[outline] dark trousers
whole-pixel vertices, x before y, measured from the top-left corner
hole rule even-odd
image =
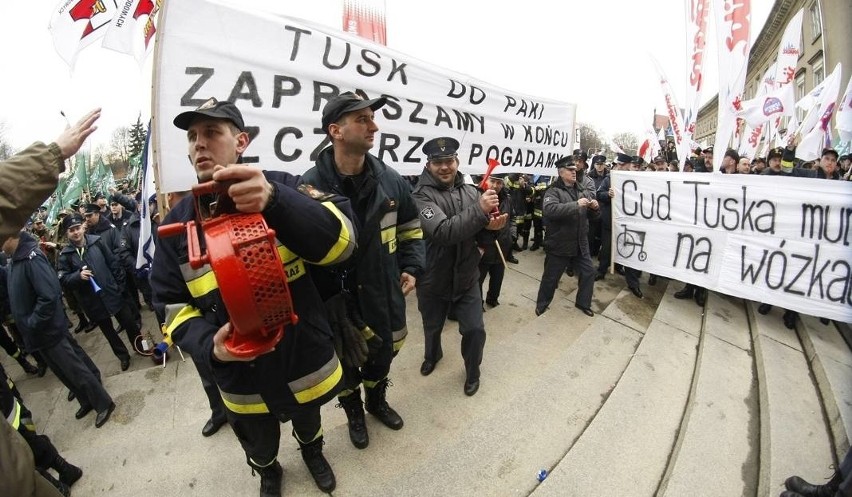
[[[636,269],[630,267],[624,266],[624,274],[627,285],[630,289],[640,289],[640,279],[642,272]]]
[[[52,347],[40,349],[49,367],[76,396],[82,407],[93,407],[98,413],[107,409],[113,401],[100,382],[100,373],[89,357],[79,346],[75,340],[66,332],[66,336],[58,343]],[[97,375],[92,371],[98,371]]]
[[[97,324],[103,335],[106,339],[114,355],[121,360],[127,359],[131,358],[127,348],[115,329],[111,319],[111,317],[97,322]]]
[[[543,243],[544,231],[543,219],[540,217],[535,217],[535,215],[532,219],[533,231],[533,238],[534,244],[540,245]]]
[[[281,433],[280,424],[287,421],[292,421],[293,429],[293,435],[302,446],[321,437],[321,423],[320,406],[313,407],[300,407],[289,413],[239,414],[226,409],[228,421],[232,427],[246,455],[248,464],[254,468],[266,467],[277,458]]]
[[[562,275],[568,267],[572,267],[579,280],[579,284],[576,301],[577,305],[586,308],[590,308],[593,294],[595,269],[589,256],[580,254],[576,256],[569,257],[546,254],[543,273],[536,301],[536,309],[543,310],[550,305]]]
[[[598,264],[597,274],[604,275],[608,272],[611,261],[611,225],[607,222],[601,222],[600,227],[601,228],[600,235],[601,243],[599,255],[599,266]]]
[[[499,297],[505,273],[505,267],[502,262],[494,263],[486,263],[480,262],[479,267],[480,278],[479,276],[480,293],[482,294],[483,285],[487,276],[489,279],[488,290],[485,296],[485,301],[490,302],[497,301]],[[510,250],[509,256],[512,255]]]
[[[464,360],[467,380],[472,381],[480,378],[480,369],[486,337],[483,318],[481,293],[478,285],[473,285],[465,294],[453,301],[437,296],[418,293],[418,308],[422,317],[425,339],[425,349],[424,358],[429,361],[438,362],[443,356],[441,341],[441,335],[451,304],[459,324],[459,331],[462,336],[461,351]]]
[[[365,363],[361,368],[343,366],[343,388],[339,394],[340,397],[348,395],[358,388],[361,383],[365,383],[365,387],[372,388],[377,383],[388,377],[393,359],[395,358],[393,333],[389,331],[382,332],[375,328],[372,330],[382,338],[382,343],[380,348],[377,352],[370,351]]]
[[[40,470],[46,470],[52,466],[55,462],[58,452],[48,436],[38,434],[32,419],[32,414],[19,398],[18,403],[20,407],[20,423],[17,431],[26,441],[33,453],[35,467]]]
[[[840,495],[852,495],[852,447],[847,452],[839,467],[839,472],[842,478],[839,488],[840,492]]]
[[[591,257],[595,257],[599,255],[602,243],[602,224],[600,219],[598,219],[589,221],[589,232],[588,236],[590,252]]]
[[[222,398],[216,385],[213,373],[208,364],[201,360],[197,360],[191,354],[191,358],[197,370],[211,410],[211,417],[216,420],[222,420],[226,419],[226,410]]]

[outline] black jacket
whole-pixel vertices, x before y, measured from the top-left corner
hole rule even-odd
[[[64,311],[60,286],[54,270],[38,245],[38,241],[28,233],[21,233],[19,244],[7,268],[8,273],[7,278],[11,311],[28,351],[34,351],[52,347],[58,343],[67,332],[67,321]]]
[[[483,251],[481,258],[481,263],[492,264],[502,264],[503,261],[497,249],[496,243],[499,243],[502,253],[504,257],[508,254],[513,240],[512,232],[514,227],[515,214],[513,208],[513,201],[505,187],[498,193],[500,214],[508,214],[508,220],[504,227],[499,231],[483,230],[477,237]]]
[[[125,283],[125,272],[110,249],[105,246],[101,237],[87,234],[85,238],[85,246],[81,253],[73,244],[69,243],[61,250],[58,261],[59,273],[59,278],[63,286],[72,290],[83,308],[87,316],[95,322],[107,319],[119,312],[123,304],[122,295]],[[102,291],[96,293],[91,280],[83,280],[80,275],[83,266],[87,266],[93,273],[93,278]]]
[[[116,226],[109,221],[107,215],[101,214],[98,223],[94,226],[87,228],[87,234],[98,235],[102,240],[103,245],[111,250],[118,259],[123,269],[128,270],[132,270],[135,265],[135,254],[131,261],[129,254],[121,244],[121,228]]]
[[[412,195],[418,207],[421,225],[426,243],[426,264],[424,272],[418,282],[418,293],[441,297],[448,300],[454,300],[462,296],[474,285],[478,285],[480,252],[476,236],[489,224],[490,216],[482,211],[479,204],[480,192],[475,186],[464,184],[462,174],[457,174],[453,185],[446,187],[438,183],[428,170],[424,170]]]
[[[231,319],[220,292],[220,284],[208,263],[197,270],[190,267],[185,233],[170,237],[159,237],[150,276],[155,308],[165,316],[164,333],[196,359],[206,362],[214,372],[217,385],[232,411],[263,404],[272,412],[283,412],[301,405],[320,405],[334,397],[341,384],[342,369],[334,351],[332,337],[322,301],[312,278],[312,266],[338,264],[346,260],[354,251],[357,234],[351,222],[352,214],[347,198],[296,189],[299,179],[287,173],[265,171],[265,176],[275,189],[274,199],[262,214],[269,227],[274,230],[299,323],[285,326],[283,337],[273,350],[249,362],[221,362],[213,360],[213,335]],[[162,224],[184,223],[195,219],[194,196],[186,196],[167,214]]]
[[[588,190],[578,182],[569,187],[560,178],[545,191],[543,203],[544,219],[548,228],[545,233],[544,246],[546,253],[565,257],[581,255],[589,257],[589,245],[588,240],[589,218],[599,218],[600,212],[579,206],[578,200],[584,197],[593,200],[595,192]]]
[[[424,244],[417,208],[411,197],[409,184],[395,171],[371,155],[366,154],[363,181],[357,192],[348,183],[352,179],[341,179],[335,168],[333,147],[328,147],[319,154],[315,165],[301,177],[301,181],[322,191],[348,197],[358,219],[358,246],[354,254],[343,266],[355,269],[349,273],[346,285],[358,298],[359,307],[365,322],[385,340],[392,340],[397,351],[406,335],[405,299],[401,291],[400,280],[401,271],[418,277],[424,266]],[[325,272],[325,268],[318,268],[317,273]]]

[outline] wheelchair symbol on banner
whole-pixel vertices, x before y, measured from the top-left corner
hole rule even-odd
[[[619,255],[626,259],[631,258],[638,246],[639,251],[638,256],[639,261],[645,261],[647,258],[647,252],[644,251],[644,247],[646,232],[628,229],[626,225],[622,223],[623,231],[616,237],[616,248]]]

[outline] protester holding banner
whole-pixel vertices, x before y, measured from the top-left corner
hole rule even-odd
[[[612,213],[611,204],[614,193],[611,184],[611,176],[607,174],[595,191],[595,198],[598,202],[600,207],[601,245],[597,273],[594,281],[603,280],[609,270],[611,264],[612,230]],[[631,156],[621,153],[616,154],[616,160],[613,170],[619,170],[627,167],[631,160]]]
[[[301,177],[301,181],[310,187],[349,198],[359,222],[357,251],[345,264],[331,272],[318,267],[317,275],[332,279],[335,295],[326,299],[327,305],[347,304],[355,308],[366,326],[359,328],[370,347],[365,364],[344,364],[344,389],[338,398],[347,415],[350,439],[354,446],[360,449],[366,448],[369,442],[359,384],[364,383],[366,410],[388,427],[396,431],[403,427],[403,419],[388,403],[386,398],[391,362],[403,345],[407,335],[405,296],[415,288],[416,276],[422,271],[424,252],[420,223],[409,185],[395,170],[368,152],[373,146],[378,127],[373,113],[387,102],[385,98],[366,100],[351,92],[346,92],[328,101],[323,110],[322,125],[332,144],[319,153],[315,166]]]
[[[441,334],[451,306],[455,312],[462,338],[461,350],[465,365],[466,375],[463,391],[468,397],[476,394],[480,385],[480,369],[486,336],[483,318],[482,301],[478,278],[478,268],[482,250],[477,236],[484,230],[500,231],[509,219],[507,214],[491,215],[499,205],[499,198],[494,190],[479,191],[475,186],[465,184],[462,175],[458,171],[458,141],[449,137],[440,137],[427,141],[422,149],[427,158],[426,166],[412,195],[417,204],[426,244],[426,265],[417,290],[418,306],[423,322],[425,345],[424,359],[420,371],[423,376],[430,375],[442,357]]]
[[[544,268],[536,302],[535,314],[540,315],[546,311],[552,300],[560,279],[566,268],[571,267],[580,280],[575,306],[588,316],[594,316],[591,306],[593,291],[595,270],[590,258],[588,237],[589,229],[589,219],[600,218],[600,208],[595,196],[595,191],[578,182],[575,158],[571,156],[565,156],[555,162],[559,176],[558,180],[546,190],[543,196],[543,210],[547,228],[544,241],[545,257]]]
[[[229,315],[210,263],[193,270],[185,265],[188,255],[185,234],[158,239],[151,277],[155,308],[165,316],[164,332],[184,350],[211,367],[227,410],[226,415],[246,454],[247,464],[261,475],[260,496],[280,496],[284,474],[278,460],[281,421],[291,420],[303,460],[320,490],[330,493],[336,486],[336,478],[324,455],[320,407],[339,391],[342,374],[324,308],[311,274],[311,264],[319,266],[343,263],[354,251],[356,236],[348,199],[298,186],[298,179],[286,172],[271,172],[238,164],[250,143],[241,111],[232,103],[211,98],[196,109],[176,115],[173,125],[187,131],[189,157],[198,181],[229,183],[228,194],[239,212],[260,213],[276,235],[288,275],[288,284],[298,322],[286,325],[283,337],[272,351],[255,357],[236,357],[225,347],[225,340],[232,332]],[[164,218],[163,225],[196,220],[195,196],[183,198]],[[202,209],[210,209],[215,198],[198,199]]]

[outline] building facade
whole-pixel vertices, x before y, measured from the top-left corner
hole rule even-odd
[[[801,50],[794,76],[795,94],[797,102],[819,84],[833,71],[836,64],[841,62],[842,68],[840,98],[850,77],[852,69],[852,53],[849,34],[852,29],[852,0],[775,0],[767,20],[750,50],[743,100],[754,98],[758,91],[765,73],[775,63],[779,46],[786,26],[800,9],[804,9],[801,39]],[[712,144],[715,139],[718,110],[718,93],[699,110],[693,140],[699,143]],[[800,113],[799,121],[805,116]]]

